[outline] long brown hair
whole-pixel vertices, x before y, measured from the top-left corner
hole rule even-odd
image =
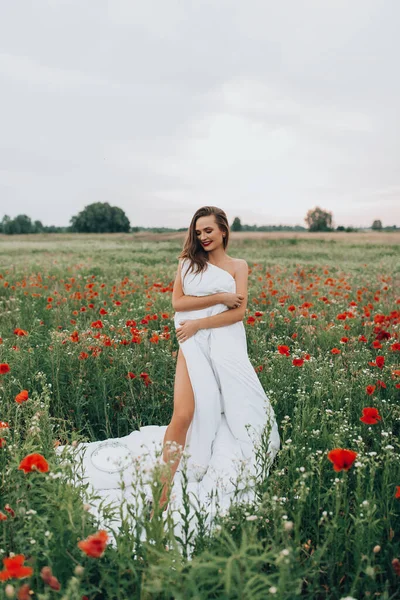
[[[188,229],[184,245],[179,257],[181,259],[187,258],[190,263],[189,270],[193,272],[196,264],[196,273],[200,273],[204,271],[208,260],[208,254],[202,246],[196,235],[196,221],[201,217],[213,215],[219,228],[225,235],[223,239],[223,246],[225,250],[229,240],[229,226],[226,214],[222,209],[214,206],[203,206],[196,211],[192,219]]]

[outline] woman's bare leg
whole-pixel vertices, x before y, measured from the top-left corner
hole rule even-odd
[[[179,349],[177,360],[174,387],[174,408],[172,417],[165,434],[163,444],[163,460],[168,466],[167,473],[162,476],[161,480],[164,485],[160,500],[160,507],[166,508],[166,504],[171,483],[178,467],[182,454],[185,445],[187,432],[192,421],[195,407],[194,396],[192,387],[188,372],[185,358],[181,349]],[[176,444],[180,444],[181,448],[176,449]]]

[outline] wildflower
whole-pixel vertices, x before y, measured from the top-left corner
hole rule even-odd
[[[136,375],[132,372],[128,372],[127,377],[127,378],[132,379],[136,378]]]
[[[353,464],[357,456],[357,452],[352,451],[347,449],[336,448],[328,452],[328,459],[333,463],[333,467],[336,472],[343,470],[349,470]]]
[[[376,386],[374,385],[369,385],[366,387],[366,391],[368,395],[373,395],[374,391],[375,393]]]
[[[7,504],[4,506],[4,510],[10,514],[13,519],[15,516],[15,511],[11,508],[9,504]]]
[[[303,366],[304,362],[304,359],[298,358],[294,358],[292,362],[293,366],[299,367]]]
[[[384,381],[378,379],[376,382],[377,386],[379,386],[381,388],[386,389],[387,386],[386,385]]]
[[[35,470],[42,472],[49,472],[49,466],[47,461],[41,454],[37,453],[33,453],[28,455],[21,461],[19,466],[19,470],[23,470],[26,474]]]
[[[6,521],[8,519],[7,515],[6,515],[0,511],[0,521]]]
[[[5,581],[13,578],[18,579],[31,576],[33,572],[33,568],[29,567],[23,566],[25,560],[25,556],[22,554],[12,557],[4,558],[3,563],[4,567],[2,571],[0,571],[0,581]]]
[[[400,486],[396,486],[395,497],[396,499],[400,499]]]
[[[278,350],[279,354],[286,356],[290,356],[290,350],[288,346],[286,345],[278,345]]]
[[[377,409],[373,407],[365,407],[362,411],[362,417],[360,417],[360,421],[361,421],[366,424],[376,424],[381,418]]]
[[[28,332],[20,328],[16,328],[13,333],[18,336],[22,337],[23,336],[27,336],[28,334]]]
[[[394,571],[397,576],[400,576],[400,562],[398,558],[394,558],[392,561],[392,566]]]
[[[20,404],[28,400],[28,391],[26,390],[23,390],[15,396],[15,401]]]
[[[331,350],[331,352],[332,354],[337,355],[341,353],[341,350],[335,347]]]
[[[89,355],[89,354],[83,351],[82,350],[78,356],[79,361],[80,360],[84,360],[88,359]]]
[[[56,577],[52,574],[52,570],[50,566],[46,566],[41,569],[41,570],[40,574],[45,584],[49,585],[50,588],[54,590],[59,591],[61,587],[60,583]]]
[[[400,352],[400,342],[396,342],[390,346],[391,351],[395,351]]]
[[[31,600],[33,592],[30,588],[29,584],[24,584],[19,588],[17,596],[17,600]]]
[[[9,364],[5,363],[0,363],[0,374],[5,374],[11,371],[10,370]]]
[[[5,447],[7,443],[5,439],[6,438],[0,438],[0,448],[1,448]]]
[[[104,315],[108,314],[108,311],[106,310],[102,307],[101,309],[100,307],[99,314]]]
[[[376,359],[376,366],[381,369],[383,368],[385,361],[385,360],[384,356],[377,356]]]
[[[78,546],[87,556],[95,558],[100,558],[103,554],[105,550],[108,538],[108,534],[105,530],[101,530],[96,533],[88,536],[85,540],[78,541]]]

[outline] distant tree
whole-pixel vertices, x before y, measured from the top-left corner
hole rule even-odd
[[[98,202],[86,206],[79,214],[72,217],[70,221],[72,231],[82,233],[105,233],[130,232],[130,223],[128,218],[123,210],[117,207],[113,207],[108,203],[102,203]]]
[[[378,231],[382,230],[383,226],[382,225],[382,221],[378,219],[376,220],[374,220],[372,226],[372,230],[376,230]]]
[[[6,229],[8,224],[11,220],[11,219],[8,215],[4,215],[0,224],[0,233],[6,233]]]
[[[331,212],[324,210],[317,206],[316,208],[309,210],[305,218],[305,222],[307,223],[309,231],[311,232],[322,231],[332,231],[332,226],[333,216]]]
[[[37,220],[33,222],[33,233],[41,233],[44,231],[44,227],[41,221]]]
[[[342,232],[346,230],[347,229],[343,226],[338,226],[336,229],[336,231],[342,231]]]
[[[232,224],[231,229],[233,231],[241,231],[242,229],[241,219],[239,217],[235,217]]]
[[[18,215],[13,219],[5,215],[2,222],[2,227],[3,233],[11,235],[16,234],[28,234],[33,232],[33,225],[31,219],[26,215]]]

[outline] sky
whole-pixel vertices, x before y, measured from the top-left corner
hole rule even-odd
[[[400,2],[393,0],[150,0],[138,3],[133,0],[22,0],[0,4],[0,216],[25,214],[48,225],[68,225],[71,218],[92,202],[106,202],[123,208],[133,226],[187,227],[194,212],[203,205],[215,205],[226,211],[230,224],[237,215],[246,224],[304,225],[306,211],[316,206],[332,211],[335,225],[371,226],[373,219],[381,219],[384,225],[400,225],[400,35]]]

